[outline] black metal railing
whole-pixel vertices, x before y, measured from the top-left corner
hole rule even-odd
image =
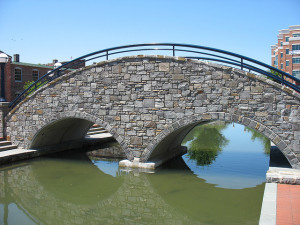
[[[283,71],[251,58],[231,52],[210,47],[186,44],[166,43],[149,43],[147,44],[137,44],[114,47],[105,49],[87,54],[77,58],[64,64],[59,67],[54,69],[43,76],[31,85],[19,95],[16,99],[11,102],[10,107],[12,109],[27,96],[42,86],[69,71],[84,60],[86,63],[96,59],[103,58],[108,61],[109,56],[118,54],[121,55],[126,53],[139,52],[144,52],[155,51],[159,53],[167,51],[171,52],[173,56],[178,56],[186,58],[218,62],[226,65],[228,64],[234,67],[238,67],[242,70],[247,69],[252,72],[258,73],[266,76],[281,84],[286,86],[300,93],[300,87],[296,84],[300,83],[299,79]],[[189,56],[186,55],[188,52]]]

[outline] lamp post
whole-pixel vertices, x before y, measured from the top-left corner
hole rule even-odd
[[[54,69],[58,68],[58,67],[62,66],[62,63],[58,62],[54,64]],[[59,77],[60,75],[60,71],[58,70],[57,72],[56,70],[55,77]]]
[[[5,74],[4,74],[5,72],[4,67],[5,69],[5,65],[8,61],[8,57],[9,58],[5,53],[0,53],[0,57],[1,73],[1,91],[0,102],[7,102],[5,98]]]

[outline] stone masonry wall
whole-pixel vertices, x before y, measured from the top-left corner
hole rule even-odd
[[[16,107],[7,117],[7,135],[11,137],[12,142],[20,147],[29,148],[34,137],[41,128],[54,121],[69,117],[82,118],[98,124],[110,132],[123,148],[128,159],[132,160],[135,157],[140,157],[142,161],[147,161],[156,145],[169,134],[180,127],[191,123],[212,120],[233,121],[254,128],[274,142],[287,158],[294,168],[300,168],[300,109],[299,104],[300,94],[262,77],[233,68],[194,60],[188,60],[183,58],[159,56],[136,56],[134,57],[125,57],[103,62],[74,71],[55,80],[39,90]]]

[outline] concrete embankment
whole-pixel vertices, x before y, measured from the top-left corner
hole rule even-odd
[[[102,134],[91,135],[80,141],[66,143],[58,145],[48,146],[37,150],[29,149],[23,149],[17,148],[0,152],[0,165],[1,165],[17,161],[24,160],[28,159],[45,155],[52,154],[59,152],[75,149],[87,148],[91,147],[96,146],[101,143],[105,143],[114,141],[114,139],[110,134],[106,133],[100,133]]]

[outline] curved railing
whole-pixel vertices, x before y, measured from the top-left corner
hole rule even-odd
[[[65,73],[69,71],[84,60],[87,62],[100,58],[105,58],[106,61],[110,56],[118,54],[121,55],[126,53],[155,51],[159,52],[166,51],[170,51],[173,56],[178,56],[186,58],[197,59],[201,60],[214,61],[224,64],[228,64],[239,68],[242,70],[244,69],[264,75],[283,85],[285,85],[298,92],[300,92],[300,87],[295,84],[300,83],[299,79],[283,71],[251,58],[227,51],[209,47],[187,44],[165,43],[149,43],[147,44],[138,44],[128,45],[110,48],[105,49],[91,53],[85,55],[68,62],[44,75],[20,94],[15,100],[10,103],[10,108],[13,108],[27,96],[42,86]],[[189,57],[185,54],[190,54]],[[185,55],[182,55],[183,52]]]

